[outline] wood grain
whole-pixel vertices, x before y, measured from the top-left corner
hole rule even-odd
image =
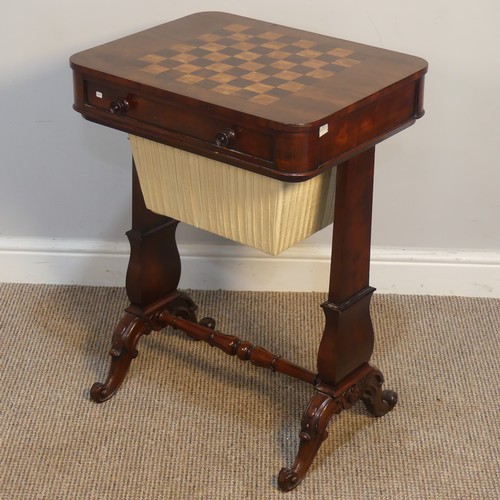
[[[407,126],[423,114],[422,102],[423,80],[428,64],[419,58],[357,43],[224,13],[204,12],[185,17],[74,55],[71,59],[75,83],[75,109],[90,120],[265,175],[292,182],[304,180],[320,173],[387,138]],[[236,129],[236,139],[230,147],[220,147],[214,139],[217,132],[228,127]],[[130,105],[121,115],[109,113],[111,104],[125,99]],[[328,133],[320,133],[326,125]]]

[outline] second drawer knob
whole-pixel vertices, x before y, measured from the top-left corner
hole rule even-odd
[[[235,138],[236,140],[236,135],[234,131],[230,128],[226,128],[217,133],[215,137],[215,142],[217,146],[222,147],[228,147],[234,144]]]

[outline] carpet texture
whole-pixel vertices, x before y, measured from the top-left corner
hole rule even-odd
[[[239,361],[169,328],[140,339],[139,354],[118,394],[101,406],[89,401],[89,388],[95,380],[102,381],[107,374],[111,333],[128,303],[123,288],[109,288],[0,284],[0,498],[5,499],[309,499],[499,499],[500,485],[499,362],[500,300],[444,297],[377,295],[372,300],[372,316],[376,333],[376,345],[372,363],[384,372],[387,387],[398,391],[399,402],[394,411],[379,420],[369,415],[361,403],[331,420],[329,434],[304,482],[294,492],[283,494],[277,490],[277,472],[294,461],[302,412],[313,392],[310,385]],[[315,355],[323,327],[323,314],[318,305],[326,298],[320,293],[190,292],[199,307],[199,317],[214,316],[220,330],[262,346],[312,370],[315,366]]]

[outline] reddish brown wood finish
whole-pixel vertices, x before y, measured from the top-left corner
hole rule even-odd
[[[374,147],[338,167],[337,174],[330,284],[327,302],[322,305],[326,318],[326,324],[318,355],[318,368],[321,380],[334,386],[353,370],[370,359],[373,348],[373,332],[369,311],[370,299],[374,289],[369,286],[370,247],[374,157]]]
[[[374,159],[374,147],[338,166],[337,177],[329,293],[328,299],[322,306],[326,319],[325,328],[318,352],[318,384],[304,414],[297,457],[292,467],[283,469],[279,475],[280,488],[287,492],[296,487],[304,477],[322,442],[327,436],[326,427],[332,416],[351,406],[359,399],[363,400],[369,411],[378,416],[382,416],[393,408],[397,401],[396,392],[382,391],[383,375],[368,364],[373,350],[374,335],[369,308],[370,300],[374,290],[369,284],[370,246]]]
[[[165,325],[183,331],[196,340],[201,340],[229,355],[236,356],[243,361],[249,361],[255,366],[267,368],[274,372],[278,372],[286,374],[292,377],[314,385],[317,381],[317,374],[299,366],[283,358],[279,355],[274,354],[259,346],[255,346],[247,341],[243,341],[235,336],[229,335],[213,330],[215,323],[211,318],[205,318],[198,324],[191,321],[184,320],[166,311],[161,313],[159,318]],[[204,326],[203,322],[209,320],[210,327]]]
[[[393,409],[397,401],[397,394],[391,391],[382,391],[383,376],[379,370],[366,364],[353,372],[334,388],[326,384],[319,383],[315,388],[315,392],[304,412],[301,425],[299,450],[296,458],[292,466],[281,470],[278,477],[279,486],[284,491],[289,491],[295,488],[304,478],[322,443],[328,436],[326,428],[333,415],[338,414],[344,409],[348,409],[359,400],[363,401],[369,412],[378,417],[382,416]]]
[[[117,391],[137,353],[137,345],[141,336],[169,325],[241,359],[314,384],[314,393],[303,415],[298,453],[293,465],[279,472],[279,487],[286,492],[296,487],[304,477],[327,434],[326,428],[332,416],[362,400],[370,412],[379,417],[391,410],[398,400],[395,392],[382,390],[383,375],[369,364],[375,339],[368,306],[374,290],[369,284],[371,221],[375,144],[411,125],[423,112],[423,89],[427,63],[419,58],[223,13],[199,13],[75,55],[70,59],[74,77],[74,108],[89,120],[288,182],[303,181],[338,164],[329,293],[323,308],[326,320],[317,360],[317,374],[236,337],[214,331],[215,321],[207,317],[197,323],[193,300],[177,290],[181,268],[174,234],[178,221],[152,213],[146,208],[134,166],[132,229],[127,233],[131,246],[126,288],[131,303],[113,335],[111,368],[105,382],[94,384],[90,396],[99,403],[108,399]],[[224,86],[215,91],[210,75]],[[209,61],[200,62],[200,54],[208,55]],[[276,66],[285,73],[276,74]],[[279,78],[287,80],[284,88]]]
[[[138,354],[136,347],[140,338],[154,330],[160,330],[165,325],[158,320],[159,313],[166,310],[192,321],[196,321],[196,306],[187,295],[177,291],[181,270],[181,264],[174,233],[179,221],[155,214],[146,208],[139,184],[135,166],[133,167],[132,204],[132,228],[127,234],[130,242],[131,250],[126,279],[126,290],[131,303],[125,315],[116,328],[112,340],[112,347],[109,353],[112,359],[109,373],[104,383],[95,383],[91,390],[91,396],[94,401],[101,402],[108,400],[117,391],[124,379],[132,361]]]
[[[428,65],[422,59],[364,45],[219,12],[206,12],[189,16],[74,55],[70,60],[74,75],[75,109],[90,120],[283,180],[298,181],[309,178],[371,146],[413,123],[422,113],[422,82]],[[235,129],[236,140],[229,146],[218,146],[215,140],[216,133],[227,128]],[[109,112],[111,103],[126,100],[129,105],[121,115]],[[229,91],[214,91],[212,78],[230,81],[220,84]],[[266,104],[253,101],[264,96],[274,100]],[[326,125],[329,131],[325,135],[319,132]],[[238,52],[230,58],[227,49]],[[252,92],[255,87],[263,93]]]
[[[180,258],[175,240],[175,231],[179,221],[149,211],[146,207],[140,187],[135,167],[133,166],[133,183],[132,194],[133,198],[132,229],[127,234],[131,248],[131,255],[127,272],[126,285],[128,295],[132,304],[140,307],[144,307],[177,289],[181,273],[181,265]]]

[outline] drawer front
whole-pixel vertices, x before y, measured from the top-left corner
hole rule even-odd
[[[132,120],[146,123],[211,144],[212,151],[214,146],[270,161],[273,161],[273,136],[239,124],[230,123],[222,118],[207,114],[201,109],[197,109],[164,100],[158,100],[126,92],[122,89],[87,81],[85,85],[85,104],[119,117],[125,121]]]

